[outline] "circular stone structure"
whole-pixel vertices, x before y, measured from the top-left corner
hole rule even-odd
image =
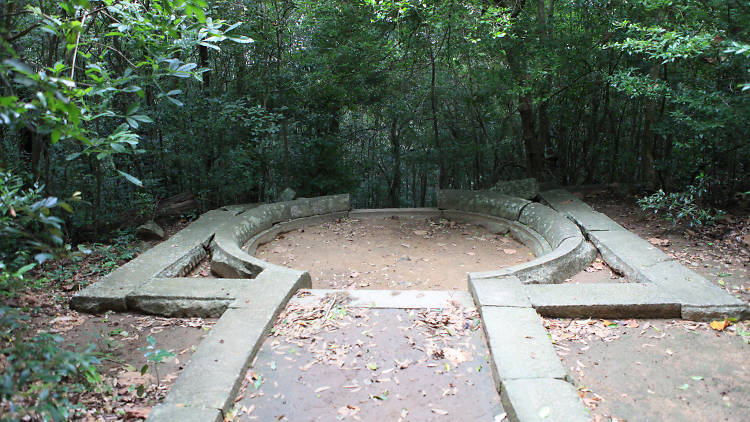
[[[389,212],[356,216],[357,211],[353,211],[348,218],[281,233],[268,243],[261,244],[256,250],[255,257],[280,265],[305,269],[310,273],[313,289],[467,290],[467,272],[490,270],[523,263],[536,257],[530,250],[507,233],[500,234],[470,223],[461,224],[442,218],[441,212],[435,211],[432,217],[416,216],[406,217],[393,215]]]
[[[257,206],[237,215],[217,230],[211,246],[212,257],[211,271],[225,278],[254,278],[266,270],[281,271],[294,271],[255,257],[258,246],[271,241],[282,233],[346,217],[357,219],[378,217],[421,218],[443,218],[460,223],[468,223],[480,226],[495,234],[509,234],[531,250],[536,257],[531,261],[508,267],[472,273],[471,279],[485,279],[512,276],[527,284],[559,283],[586,268],[596,256],[596,250],[587,242],[579,229],[574,223],[545,205],[497,193],[450,190],[440,190],[438,208],[350,210],[348,194],[291,201]]]

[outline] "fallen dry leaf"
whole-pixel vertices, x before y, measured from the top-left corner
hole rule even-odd
[[[670,246],[672,242],[668,239],[664,239],[653,237],[647,239],[650,243],[656,246]]]
[[[718,331],[722,331],[727,328],[730,324],[728,319],[729,318],[725,317],[724,321],[713,321],[710,323],[710,327],[715,330]]]

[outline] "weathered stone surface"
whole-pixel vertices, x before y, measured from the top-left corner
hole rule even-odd
[[[161,240],[165,238],[165,233],[162,227],[153,221],[149,221],[139,226],[136,230],[136,235],[140,238],[146,240]]]
[[[278,311],[277,307],[279,303],[286,304],[291,297],[297,290],[311,287],[311,279],[309,274],[305,271],[297,270],[271,264],[269,264],[263,272],[256,278],[249,283],[252,288],[242,289],[238,289],[235,296],[235,300],[231,305],[232,308],[250,308],[256,310],[266,309],[270,307],[273,311]]]
[[[147,422],[222,422],[224,419],[220,410],[211,408],[185,407],[172,404],[160,404],[152,409],[147,418]]]
[[[589,412],[580,399],[574,386],[567,382],[558,379],[544,378],[538,379],[521,379],[504,381],[502,385],[501,396],[503,408],[508,414],[510,420],[516,422],[590,422]]]
[[[474,279],[493,278],[505,276],[516,276],[524,283],[532,284],[545,283],[559,283],[585,269],[596,258],[596,249],[581,237],[565,239],[558,247],[551,252],[525,263],[497,270],[470,273],[469,278]]]
[[[513,238],[522,243],[530,249],[531,249],[535,256],[539,258],[553,251],[553,249],[547,240],[540,234],[528,227],[517,222],[510,222],[509,230]]]
[[[229,212],[233,215],[237,215],[242,213],[246,211],[257,207],[264,204],[258,203],[249,203],[245,204],[234,204],[221,207],[222,210]]]
[[[548,207],[538,203],[532,203],[523,208],[518,221],[534,230],[543,236],[549,243],[552,248],[556,248],[566,239],[576,237],[582,237],[581,232],[575,224],[560,214]]]
[[[181,277],[186,275],[196,267],[208,254],[208,244],[201,243],[190,249],[185,254],[175,261],[167,266],[155,276],[161,278]]]
[[[287,188],[283,190],[279,196],[279,201],[282,202],[290,201],[294,200],[296,196],[296,192],[288,186]]]
[[[658,286],[661,290],[675,298],[682,306],[682,315],[683,319],[700,320],[709,320],[727,317],[747,318],[749,311],[746,304],[692,270],[685,267],[676,261],[658,263],[642,269],[641,273],[644,278]]]
[[[587,204],[582,201],[566,190],[561,190],[546,191],[539,194],[542,201],[554,209],[570,218],[587,234],[591,231],[625,231],[625,229],[605,215],[594,210]]]
[[[480,309],[487,338],[493,360],[492,368],[496,376],[496,382],[524,378],[566,378],[566,373],[550,341],[540,318],[532,308],[482,306]]]
[[[312,198],[300,198],[290,202],[290,210],[291,218],[298,218],[344,211],[349,211],[351,207],[349,194],[344,194],[340,195],[335,195]]]
[[[188,365],[172,387],[164,403],[171,406],[182,406],[209,409],[216,408],[225,412],[229,410],[247,369],[275,318],[293,294],[301,287],[309,287],[310,279],[307,273],[291,270],[284,272],[264,271],[256,280],[252,280],[247,289],[242,289],[232,306],[225,312],[200,345],[190,360]]]
[[[597,283],[590,284],[527,285],[525,290],[534,308],[541,314],[549,317],[568,318],[680,318],[680,304],[672,297],[653,284],[625,283]]]
[[[388,217],[411,218],[426,218],[441,217],[441,211],[436,208],[384,208],[382,209],[356,209],[349,212],[349,216],[354,219],[361,218],[384,218]]]
[[[146,283],[127,296],[128,309],[156,315],[171,317],[220,317],[234,300],[237,292],[250,287],[253,280],[213,279],[189,278],[156,278]]]
[[[655,246],[628,231],[591,231],[588,238],[593,242],[606,262],[616,271],[626,275],[635,281],[644,282],[650,281],[642,274],[644,268],[659,263],[673,260]]]
[[[490,190],[511,196],[527,199],[532,199],[536,197],[539,192],[539,184],[535,178],[527,178],[523,179],[502,181],[498,181]]]
[[[217,226],[224,222],[229,214],[225,211],[219,210],[213,210],[204,214],[196,221],[167,240],[144,252],[137,258],[127,263],[75,295],[70,302],[72,308],[83,312],[96,313],[108,310],[123,311],[127,309],[126,296],[142,284],[157,276],[167,268],[171,268],[170,272],[178,274],[184,269],[181,265],[189,266],[194,259],[198,249],[208,244]]]
[[[309,304],[319,304],[326,295],[333,294],[341,295],[346,307],[385,309],[412,309],[447,308],[456,305],[473,309],[474,303],[470,294],[465,291],[410,290],[348,290],[314,289],[304,291],[311,294],[292,298],[289,303],[304,305]]]
[[[213,273],[225,278],[233,278],[237,279],[254,278],[262,271],[264,262],[252,257],[243,251],[237,246],[232,243],[228,245],[219,242],[212,244],[212,257],[210,267]]]
[[[531,307],[531,303],[527,295],[523,283],[516,277],[509,276],[505,277],[486,279],[475,279],[469,278],[469,287],[472,295],[477,306]]]
[[[513,221],[517,221],[521,211],[530,201],[520,198],[516,198],[499,193],[487,191],[445,190],[438,191],[438,209],[459,210],[487,214]]]

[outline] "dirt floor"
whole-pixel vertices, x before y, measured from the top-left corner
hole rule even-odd
[[[534,259],[531,251],[508,235],[496,235],[479,226],[468,224],[460,224],[442,219],[431,220],[403,218],[369,218],[360,220],[345,219],[281,234],[274,240],[258,248],[256,256],[276,264],[307,270],[312,278],[313,288],[332,288],[450,290],[467,289],[467,272],[486,271],[519,264]]]
[[[716,224],[708,226],[691,226],[685,222],[674,224],[650,212],[642,211],[637,204],[635,196],[624,196],[611,188],[590,190],[577,194],[594,209],[605,214],[627,229],[647,240],[683,264],[750,304],[750,217],[747,213],[741,214],[727,214],[719,219]]]
[[[466,380],[481,385],[490,379],[480,329],[445,344],[442,350],[461,349],[457,344],[470,344],[473,359],[456,365],[448,358],[432,359],[416,348],[439,339],[420,320],[424,316],[368,310],[358,319],[359,311],[335,309],[336,320],[350,323],[333,330],[326,324],[322,332],[307,339],[291,337],[282,330],[267,342],[252,371],[264,378],[247,377],[244,397],[237,404],[246,419],[279,412],[279,394],[288,394],[281,373],[314,362],[308,371],[297,372],[289,391],[305,395],[311,406],[319,401],[336,410],[335,417],[368,420],[365,415],[383,411],[406,420],[456,419],[457,408],[449,401],[457,397],[473,403]],[[593,410],[594,420],[731,421],[748,419],[750,322],[731,323],[721,332],[702,324],[685,321],[546,321],[564,363],[579,384],[585,401]],[[113,245],[96,245],[93,253],[79,260],[63,260],[34,270],[26,288],[3,301],[31,316],[30,333],[46,331],[59,334],[70,345],[94,344],[103,363],[100,369],[106,389],[74,398],[89,410],[78,414],[76,420],[136,420],[145,418],[151,406],[161,399],[214,321],[198,319],[172,319],[126,314],[84,315],[68,309],[69,296],[135,256],[150,244],[113,239]],[[512,265],[533,259],[530,251],[509,237],[493,235],[475,226],[453,225],[447,221],[397,220],[344,221],[292,232],[260,249],[261,257],[280,264],[311,270],[316,288],[466,289],[466,273]],[[597,189],[580,195],[585,201],[720,286],[750,303],[750,221],[746,214],[724,216],[715,226],[698,228],[667,222],[638,208],[633,197],[623,197],[610,189]],[[355,356],[360,366],[355,376],[333,364],[330,356],[311,350],[316,336],[324,344],[342,344],[353,338],[345,354]],[[154,383],[155,370],[140,374],[149,335],[155,339],[156,347],[176,354],[158,366],[159,386]],[[567,282],[618,282],[629,281],[613,273],[602,261],[597,261]],[[491,394],[482,392],[470,408],[497,420],[502,411]],[[377,329],[406,325],[415,345],[401,344],[386,337]],[[210,276],[207,259],[190,275],[201,277]],[[169,235],[188,224],[183,220],[166,228]],[[330,382],[321,380],[324,367],[335,374]],[[412,381],[426,379],[423,397]],[[461,374],[461,381],[445,384],[448,378]],[[267,410],[260,409],[264,398],[273,402]],[[347,385],[354,393],[334,395]],[[138,395],[137,386],[146,385],[144,397]],[[401,317],[403,324],[384,323]],[[405,368],[395,361],[411,360]],[[371,343],[389,346],[368,348]],[[322,251],[326,260],[314,257]],[[371,359],[377,369],[367,368]]]
[[[82,350],[89,345],[95,346],[95,353],[101,362],[98,370],[103,382],[100,391],[73,396],[70,400],[83,406],[71,419],[78,421],[128,421],[145,419],[151,408],[165,397],[170,387],[216,320],[205,318],[164,318],[145,315],[109,312],[97,315],[79,313],[69,308],[69,299],[76,292],[118,266],[137,256],[139,252],[152,246],[155,242],[132,241],[109,245],[91,245],[92,252],[85,256],[48,263],[43,267],[34,270],[33,277],[26,289],[5,300],[4,304],[21,309],[30,319],[25,336],[45,332],[61,336],[66,347],[72,350]],[[141,370],[148,363],[145,353],[159,349],[175,354],[158,364],[150,363],[148,369],[142,375]],[[179,221],[164,228],[171,235],[188,225],[187,221]],[[7,402],[0,402],[0,419],[4,418]],[[149,349],[149,336],[154,340],[153,348]]]
[[[289,305],[279,318],[270,337],[266,340],[246,377],[233,414],[236,421],[359,420],[412,421],[443,420],[502,421],[505,417],[498,395],[495,391],[488,362],[489,353],[476,309],[454,307],[441,310],[419,310],[351,308],[335,302],[334,297],[330,296],[313,306]]]
[[[591,408],[593,421],[745,421],[750,411],[750,322],[731,323],[721,331],[711,328],[708,323],[662,320],[626,320],[622,321],[545,319],[546,324],[563,363],[575,379],[585,403]],[[583,200],[710,280],[746,302],[750,302],[750,280],[747,275],[750,264],[750,220],[747,216],[727,215],[714,226],[698,228],[682,224],[675,225],[652,214],[641,211],[632,197],[623,197],[607,188],[580,194]],[[606,274],[608,270],[603,268],[600,273]]]
[[[654,320],[634,320],[618,321],[546,319],[545,323],[565,366],[573,377],[586,404],[591,408],[594,421],[631,421],[654,422],[683,421],[746,421],[750,412],[750,337],[738,335],[739,330],[750,336],[749,325],[732,326],[722,333],[710,328],[709,324],[686,321]]]

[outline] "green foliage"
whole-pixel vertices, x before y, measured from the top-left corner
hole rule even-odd
[[[44,197],[43,188],[37,185],[24,189],[22,177],[0,169],[0,292],[7,294],[21,285],[24,276],[35,264],[29,262],[32,258],[40,264],[70,250],[70,245],[65,244],[63,231],[64,221],[54,212],[61,210],[68,213],[73,212],[70,203],[62,201],[55,197]],[[70,200],[77,201],[78,197],[74,195]]]
[[[666,193],[662,190],[638,200],[638,203],[643,210],[651,210],[656,214],[662,213],[665,219],[672,222],[675,225],[681,221],[687,221],[692,226],[697,225],[712,224],[725,212],[712,208],[703,206],[704,201],[702,201],[708,190],[710,182],[709,178],[702,174],[695,178],[696,183],[688,186],[686,191],[680,192]]]
[[[100,362],[94,355],[92,345],[81,351],[71,351],[64,348],[62,336],[45,333],[32,335],[27,332],[26,317],[7,307],[0,307],[0,353],[5,361],[0,379],[0,397],[9,404],[9,412],[0,417],[4,421],[24,420],[29,417],[45,420],[64,421],[72,419],[73,413],[81,407],[76,398],[79,393],[95,388],[101,384],[101,378],[96,368]]]
[[[176,356],[175,354],[166,350],[156,348],[156,339],[152,336],[148,336],[147,339],[148,346],[137,349],[140,351],[145,351],[144,356],[148,362],[141,369],[141,373],[142,375],[148,372],[149,368],[153,368],[158,386],[160,382],[158,370],[158,365],[164,362],[165,359]],[[142,391],[138,393],[142,396]]]

